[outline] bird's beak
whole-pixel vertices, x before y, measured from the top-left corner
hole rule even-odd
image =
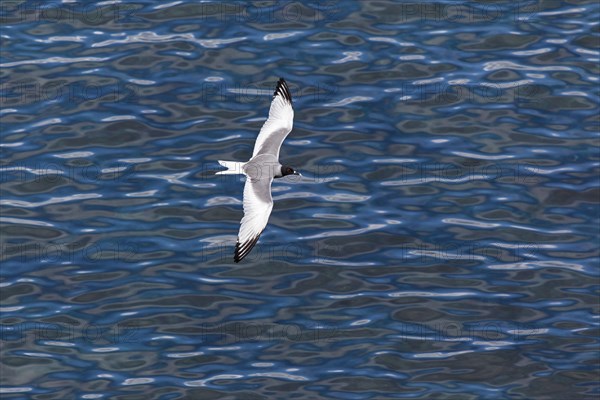
[[[297,175],[301,177],[302,177],[302,174],[297,171],[294,171],[293,175]]]

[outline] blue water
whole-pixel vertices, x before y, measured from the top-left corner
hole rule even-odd
[[[597,1],[463,3],[326,0],[307,2],[2,2],[1,102],[2,148],[1,393],[3,399],[435,399],[590,399],[598,397],[599,96],[600,10]],[[214,175],[219,159],[245,161],[250,157],[254,140],[267,114],[274,85],[280,76],[287,80],[294,96],[295,125],[281,152],[281,160],[302,172],[304,179],[279,179],[273,186],[275,206],[268,226],[250,257],[234,265],[233,252],[242,212],[243,177]]]

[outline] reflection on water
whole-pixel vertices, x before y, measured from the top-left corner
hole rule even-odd
[[[594,351],[597,347],[598,199],[598,5],[594,2],[407,3],[334,1],[311,3],[176,2],[9,4],[2,8],[2,149],[1,388],[2,398],[272,398],[289,391],[302,398],[371,399],[378,398],[590,398],[597,393]],[[267,114],[272,87],[280,75],[289,82],[295,101],[295,128],[282,149],[281,159],[303,172],[304,179],[283,179],[273,185],[275,205],[268,227],[254,251],[238,266],[231,261],[241,214],[242,177],[215,174],[218,159],[245,160],[250,156],[254,139]]]

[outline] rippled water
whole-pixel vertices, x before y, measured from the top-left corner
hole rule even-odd
[[[310,2],[130,2],[3,2],[2,9],[2,285],[2,398],[61,399],[210,399],[214,398],[449,399],[591,399],[598,395],[598,226],[599,174],[598,120],[599,7],[596,1],[463,3],[457,2],[330,1]],[[289,82],[295,101],[295,128],[282,149],[281,160],[303,172],[304,180],[284,179],[274,184],[275,210],[257,248],[239,265],[231,260],[241,214],[242,177],[214,176],[218,159],[245,161],[267,112],[274,84],[280,75]]]

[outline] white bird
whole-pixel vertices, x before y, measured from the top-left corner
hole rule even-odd
[[[286,82],[283,78],[280,78],[275,89],[267,120],[262,127],[256,140],[252,157],[248,162],[225,161],[219,160],[220,165],[229,168],[216,174],[245,174],[247,178],[244,189],[243,202],[244,215],[242,219],[234,254],[234,261],[237,263],[247,256],[258,241],[261,234],[266,226],[273,207],[273,202],[271,192],[271,184],[274,178],[280,178],[287,175],[301,175],[289,166],[281,165],[279,161],[279,151],[284,140],[292,129],[294,112],[292,106],[292,97]]]

